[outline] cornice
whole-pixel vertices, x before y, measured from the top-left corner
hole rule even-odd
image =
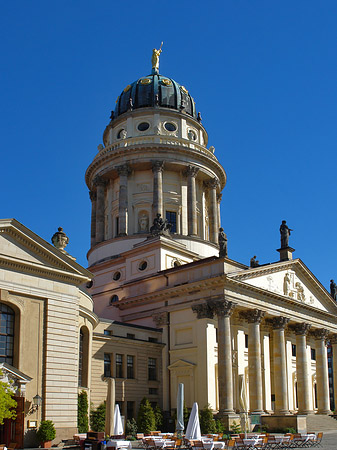
[[[83,317],[87,319],[92,323],[94,329],[99,323],[99,317],[92,311],[91,311],[88,309],[81,306],[79,306],[79,312],[81,317]]]

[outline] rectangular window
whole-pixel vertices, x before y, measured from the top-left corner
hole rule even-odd
[[[123,378],[123,355],[119,354],[116,354],[116,378]]]
[[[168,222],[168,223],[172,225],[171,230],[171,232],[176,233],[177,231],[177,216],[176,212],[168,211],[166,211],[166,218]]]
[[[247,350],[248,346],[248,336],[249,335],[245,334],[245,347]]]
[[[106,353],[104,353],[104,377],[111,377],[111,358],[110,354]]]
[[[132,420],[130,419],[134,418],[135,402],[133,401],[127,401],[127,420]]]
[[[111,330],[105,329],[104,331],[104,335],[106,335],[111,336],[112,334]]]
[[[156,359],[154,358],[149,358],[148,361],[148,380],[157,380],[157,368]]]
[[[149,388],[149,395],[158,395],[158,388]]]
[[[115,236],[118,236],[119,232],[119,217],[116,217],[115,220]]]
[[[294,344],[292,344],[292,356],[295,357],[296,357],[296,345]]]
[[[149,342],[156,343],[158,342],[158,338],[150,337],[148,339]]]
[[[312,348],[311,349],[311,360],[316,360],[316,350]]]
[[[127,338],[130,339],[135,339],[135,334],[127,333]]]
[[[129,379],[133,379],[134,377],[134,356],[128,355],[127,356],[127,378]]]

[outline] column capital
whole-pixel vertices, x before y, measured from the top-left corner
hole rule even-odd
[[[228,301],[224,299],[225,300],[210,300],[207,302],[210,309],[212,310],[213,314],[217,315],[219,317],[230,317],[235,309],[236,305],[234,302]]]
[[[161,327],[169,324],[169,316],[168,312],[160,312],[162,313],[157,313],[152,316],[155,323],[157,327]]]
[[[207,303],[200,303],[202,304],[194,305],[192,307],[192,311],[197,314],[197,319],[201,319],[206,318],[213,319],[214,315],[213,311],[211,309]]]
[[[321,329],[317,329],[313,331],[313,334],[316,340],[324,340],[328,337],[329,333],[329,330],[323,328]]]
[[[131,170],[128,164],[126,163],[122,165],[120,165],[115,167],[119,176],[124,175],[124,176],[128,176],[131,172]]]
[[[218,189],[216,188],[220,187],[220,183],[218,179],[218,178],[215,177],[211,179],[204,182],[204,186],[209,189]]]
[[[280,316],[279,317],[275,317],[271,319],[271,321],[273,329],[285,329],[286,325],[289,323],[290,319],[286,317]]]
[[[261,323],[262,318],[265,316],[265,311],[264,311],[257,309],[253,309],[249,310],[243,311],[239,315],[249,323]]]
[[[189,177],[196,178],[197,175],[199,171],[199,168],[195,166],[189,165],[184,172],[184,175]]]
[[[333,334],[331,334],[329,338],[330,338],[330,340],[331,344],[337,344],[337,334],[335,333]]]
[[[95,202],[97,198],[97,193],[94,191],[89,191],[89,195],[90,199],[93,203],[94,200]]]
[[[293,326],[293,328],[295,332],[296,335],[307,335],[311,327],[311,325],[303,322],[304,323],[299,323]]]
[[[152,170],[154,173],[157,172],[162,172],[164,168],[164,161],[151,161],[152,165]]]
[[[94,178],[93,182],[93,186],[101,186],[105,187],[105,186],[107,183],[107,181],[102,178],[102,177],[98,175]]]

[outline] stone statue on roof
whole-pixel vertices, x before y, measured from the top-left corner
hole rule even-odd
[[[159,72],[159,58],[162,51],[161,49],[162,49],[163,42],[161,42],[161,45],[159,49],[158,50],[154,48],[153,51],[151,61],[152,65],[152,69],[156,71],[157,72]]]
[[[291,233],[293,230],[288,227],[285,220],[283,220],[281,226],[280,225],[281,244],[281,249],[290,247],[289,246],[289,237]]]

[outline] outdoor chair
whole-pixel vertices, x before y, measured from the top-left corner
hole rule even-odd
[[[235,445],[236,443],[234,439],[229,439],[226,444],[226,446],[227,450],[230,449],[232,449],[234,446],[235,448]]]
[[[313,441],[313,445],[311,446],[316,447],[320,447],[323,445],[321,444],[323,436],[323,432],[318,432],[316,436],[316,440]]]
[[[265,447],[267,450],[271,450],[280,448],[281,445],[280,444],[276,439],[274,435],[270,435],[268,436],[267,437],[267,441]]]

